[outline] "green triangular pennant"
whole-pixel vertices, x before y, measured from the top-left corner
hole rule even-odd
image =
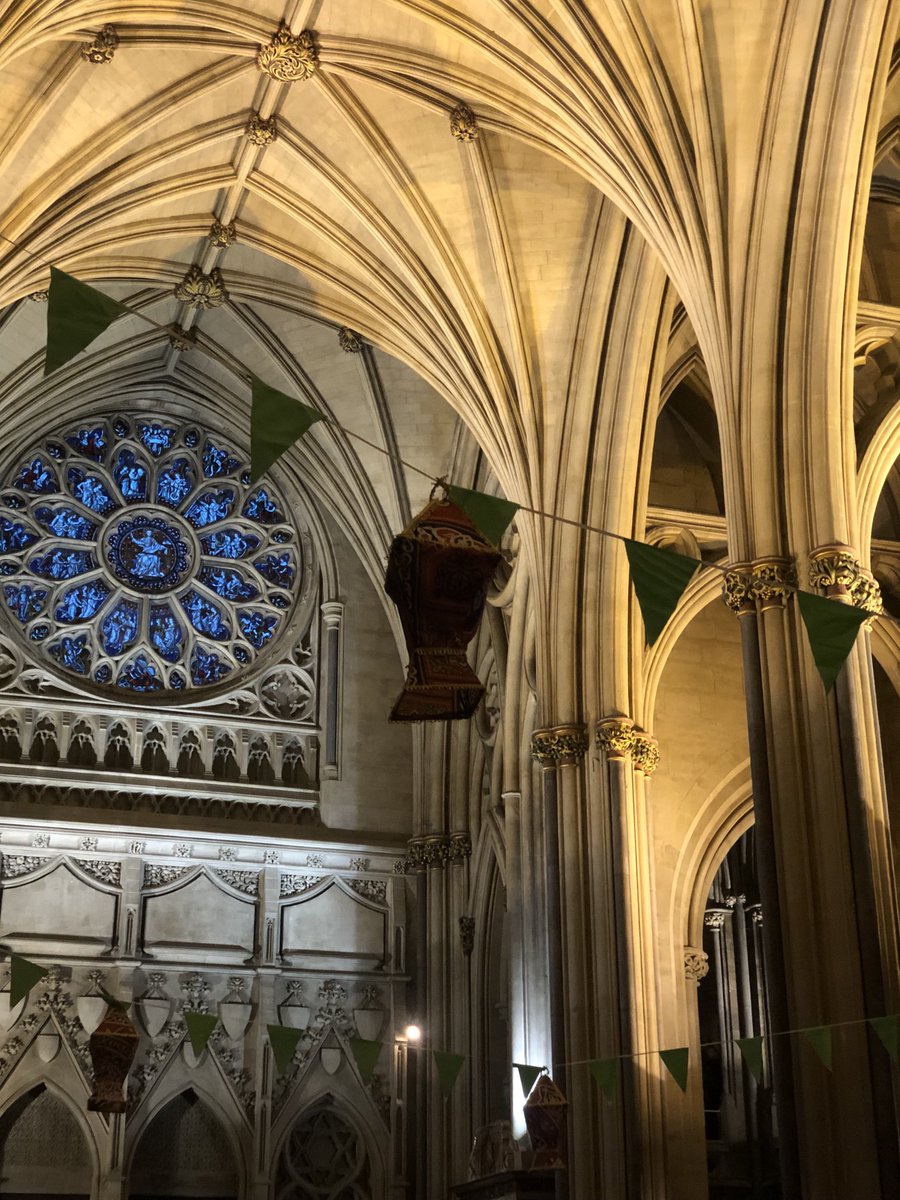
[[[442,1095],[446,1097],[450,1095],[464,1061],[464,1056],[455,1053],[436,1050],[432,1052]]]
[[[47,325],[47,339],[44,376],[48,375],[73,358],[104,332],[115,319],[129,310],[124,305],[52,266],[48,302]]]
[[[383,1042],[357,1038],[350,1038],[350,1047],[357,1065],[361,1077],[364,1083],[368,1083],[372,1076],[383,1046]]]
[[[689,1048],[683,1047],[674,1049],[658,1051],[660,1058],[682,1091],[686,1091],[688,1078]]]
[[[519,1073],[523,1094],[527,1098],[542,1072],[542,1068],[520,1063],[514,1063],[513,1065]]]
[[[831,690],[842,667],[854,644],[859,628],[871,615],[864,610],[823,597],[804,592],[797,592],[797,599],[815,663],[827,693]]]
[[[267,1031],[277,1070],[283,1075],[291,1063],[302,1031],[298,1029],[276,1025],[267,1025]]]
[[[742,1055],[751,1073],[757,1082],[761,1082],[763,1070],[763,1040],[761,1036],[750,1037],[735,1039]]]
[[[886,1016],[878,1018],[870,1018],[869,1022],[887,1051],[892,1061],[897,1062],[900,1049],[900,1019],[896,1016]]]
[[[475,525],[486,538],[495,545],[499,545],[502,537],[520,507],[516,504],[504,499],[454,485],[448,485],[448,492],[451,500],[467,513]]]
[[[10,962],[10,1009],[13,1009],[48,972],[46,969],[16,954],[12,954]]]
[[[804,1036],[813,1048],[825,1067],[830,1071],[832,1070],[832,1027],[825,1026],[803,1030]]]
[[[618,1082],[619,1064],[616,1058],[604,1060],[594,1060],[590,1062],[590,1070],[595,1080],[608,1099],[612,1099],[616,1093]]]
[[[624,538],[630,569],[631,580],[642,613],[648,645],[654,644],[677,605],[685,589],[701,564],[699,561],[665,549]]]
[[[292,397],[269,386],[254,376],[251,381],[252,399],[251,424],[251,482],[255,482],[268,470],[275,461],[315,423],[323,419],[323,415]]]
[[[199,1058],[205,1049],[210,1037],[218,1022],[218,1015],[193,1012],[184,1012],[183,1015],[194,1054]]]

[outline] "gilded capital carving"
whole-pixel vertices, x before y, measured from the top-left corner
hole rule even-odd
[[[851,587],[850,592],[853,605],[870,613],[874,617],[882,614],[884,610],[880,585],[872,573],[864,568],[860,568],[857,578]]]
[[[221,306],[227,301],[228,295],[221,272],[218,268],[213,268],[208,275],[204,273],[198,264],[193,264],[181,282],[174,287],[174,294],[177,299],[202,309],[207,309]]]
[[[246,136],[251,143],[258,146],[267,146],[275,142],[277,138],[277,122],[274,115],[268,118],[262,118],[258,112],[253,112],[250,117],[246,129]]]
[[[723,601],[730,610],[739,617],[754,612],[755,608],[751,577],[751,563],[737,563],[726,573],[723,588]]]
[[[633,720],[623,716],[613,716],[598,721],[596,727],[596,740],[598,748],[604,753],[609,760],[621,760],[630,756],[634,750],[637,734]]]
[[[208,239],[211,244],[218,248],[226,248],[232,245],[236,239],[236,223],[233,221],[227,224],[223,224],[218,218],[214,218],[208,234]]]
[[[477,139],[479,133],[477,119],[474,112],[465,103],[460,103],[452,111],[450,115],[450,127],[452,136],[457,140],[464,142],[471,142]]]
[[[313,31],[305,30],[296,35],[292,34],[287,24],[282,21],[272,39],[266,46],[260,47],[256,60],[260,70],[279,82],[293,82],[311,78],[319,66],[318,52]]]
[[[338,337],[340,348],[347,353],[358,353],[362,350],[363,342],[361,336],[356,332],[348,327],[342,327],[339,331]]]
[[[543,767],[567,765],[577,765],[582,761],[588,746],[588,740],[585,728],[579,725],[564,725],[533,731],[531,745],[533,758]]]
[[[706,910],[704,914],[704,926],[713,932],[720,932],[724,927],[726,916],[731,916],[731,911],[723,908],[715,908]]]
[[[750,582],[752,598],[758,601],[761,609],[784,606],[790,592],[796,589],[797,583],[796,568],[792,560],[774,557],[756,559],[750,566]]]
[[[114,26],[110,24],[105,24],[92,41],[81,47],[81,56],[85,61],[95,64],[106,64],[112,60],[115,52],[119,45],[119,38]]]
[[[660,752],[656,739],[642,730],[634,729],[634,740],[631,753],[633,765],[643,774],[648,777],[652,775],[658,767],[660,759]]]
[[[427,835],[411,839],[407,844],[407,852],[405,860],[405,871],[409,872],[434,867],[461,864],[468,860],[472,853],[471,837],[465,833]]]
[[[700,981],[709,973],[708,954],[701,949],[689,946],[684,946],[684,966],[685,978],[699,986]]]
[[[810,555],[809,566],[810,585],[822,591],[830,598],[849,597],[859,576],[860,566],[857,558],[851,547],[838,544],[818,548]]]

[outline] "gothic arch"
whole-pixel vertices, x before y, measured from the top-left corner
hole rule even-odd
[[[46,1093],[62,1106],[66,1114],[74,1123],[80,1135],[88,1156],[90,1177],[89,1189],[92,1200],[98,1196],[100,1165],[100,1157],[97,1139],[84,1109],[84,1095],[75,1100],[56,1080],[45,1078],[41,1072],[47,1068],[35,1060],[26,1064],[31,1070],[26,1069],[17,1087],[4,1094],[4,1102],[0,1112],[0,1129],[7,1113],[22,1100],[34,1092],[36,1101],[42,1093]]]
[[[359,1138],[368,1166],[370,1195],[365,1200],[381,1200],[385,1193],[387,1176],[383,1153],[383,1128],[372,1104],[359,1104],[363,1095],[355,1085],[356,1076],[351,1084],[346,1083],[347,1072],[343,1071],[328,1079],[328,1085],[310,1095],[297,1096],[298,1103],[286,1105],[273,1129],[272,1143],[274,1151],[271,1161],[273,1178],[276,1178],[293,1131],[318,1110],[331,1110]],[[282,1194],[275,1190],[276,1199]]]

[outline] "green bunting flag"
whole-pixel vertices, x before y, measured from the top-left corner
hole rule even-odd
[[[798,592],[797,597],[800,613],[806,627],[809,643],[817,669],[822,679],[826,692],[830,692],[842,667],[854,644],[859,628],[872,615],[864,610],[823,597],[804,592]]]
[[[291,1063],[302,1031],[298,1029],[276,1025],[268,1025],[267,1030],[270,1044],[278,1073],[283,1075]]]
[[[689,1055],[689,1048],[683,1047],[681,1048],[659,1051],[659,1055],[663,1063],[678,1085],[683,1092],[687,1090]]]
[[[881,1041],[888,1053],[892,1061],[897,1062],[900,1049],[900,1019],[896,1016],[887,1016],[878,1018],[870,1018],[869,1023]]]
[[[27,996],[32,988],[48,973],[47,969],[40,966],[16,954],[12,954],[10,961],[10,1009],[15,1008],[17,1004]]]
[[[763,1040],[761,1036],[756,1036],[736,1039],[736,1043],[751,1073],[757,1082],[761,1082],[763,1070]]]
[[[652,646],[660,635],[667,621],[674,611],[685,589],[701,565],[699,561],[665,549],[624,538],[631,578],[643,618],[647,642]]]
[[[304,434],[315,423],[323,419],[323,415],[292,397],[269,386],[256,377],[252,377],[251,385],[252,399],[251,422],[251,472],[252,482],[258,480],[285,451]]]
[[[441,1092],[444,1097],[449,1096],[454,1086],[464,1061],[464,1056],[456,1053],[435,1050],[432,1053],[438,1077]]]
[[[114,320],[128,311],[126,307],[108,296],[52,266],[48,302],[47,325],[47,339],[44,376],[48,375],[76,356],[105,331]]]
[[[830,1071],[832,1070],[832,1027],[826,1026],[808,1029],[801,1031],[810,1044],[825,1067]]]
[[[193,1012],[184,1012],[183,1015],[194,1054],[198,1059],[205,1049],[212,1033],[218,1023],[218,1015]]]
[[[371,1079],[383,1045],[382,1041],[375,1041],[359,1038],[350,1038],[350,1046],[360,1075],[364,1083],[368,1083]]]
[[[513,1064],[519,1075],[523,1093],[527,1098],[542,1072],[542,1068],[520,1063]]]
[[[504,499],[454,485],[449,485],[448,492],[451,500],[466,512],[480,532],[493,544],[499,545],[502,537],[519,508],[517,504]]]
[[[616,1093],[618,1082],[618,1060],[614,1058],[605,1060],[595,1060],[590,1063],[590,1070],[595,1080],[608,1099],[612,1099]]]

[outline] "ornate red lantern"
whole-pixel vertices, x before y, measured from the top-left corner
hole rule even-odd
[[[111,1002],[101,1023],[91,1035],[89,1041],[89,1049],[93,1065],[93,1090],[88,1102],[88,1110],[105,1113],[124,1113],[126,1109],[125,1086],[128,1074],[138,1049],[139,1035],[127,1014],[127,1006],[118,1002]]]
[[[526,1125],[534,1153],[531,1169],[554,1168],[566,1168],[566,1131],[568,1103],[565,1096],[547,1073],[540,1076],[526,1101],[523,1109]]]
[[[484,607],[488,587],[501,556],[496,546],[489,542],[460,507],[450,500],[444,488],[444,495],[436,499],[434,489],[427,505],[391,543],[384,589],[398,607],[409,656],[406,684],[391,713],[391,721],[449,720],[471,718],[485,690],[467,662],[465,650],[477,631]]]

